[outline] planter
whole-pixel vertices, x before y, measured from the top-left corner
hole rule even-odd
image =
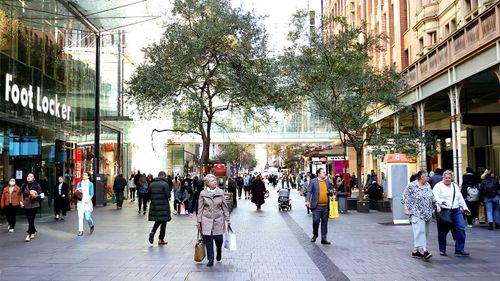
[[[348,198],[347,201],[347,206],[348,210],[357,210],[357,200],[358,202],[357,198]]]
[[[369,206],[370,210],[378,210],[378,200],[370,199],[369,202]]]
[[[357,201],[357,211],[361,213],[369,213],[370,209],[370,205],[369,201]]]
[[[378,210],[381,212],[391,212],[391,202],[388,200],[378,200]]]

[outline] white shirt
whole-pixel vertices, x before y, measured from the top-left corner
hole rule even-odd
[[[437,202],[441,208],[450,209],[455,209],[460,207],[465,210],[468,210],[467,206],[459,188],[458,185],[452,182],[451,184],[455,190],[455,199],[453,200],[453,189],[451,186],[447,186],[441,181],[434,186],[433,191],[434,196]],[[446,205],[441,204],[444,201],[446,201]],[[449,206],[452,204],[452,200],[453,202],[453,206]]]

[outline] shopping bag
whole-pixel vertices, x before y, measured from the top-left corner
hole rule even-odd
[[[112,198],[112,204],[116,204],[117,202],[116,194],[113,193]]]
[[[237,251],[236,236],[229,225],[228,227],[228,230],[225,235],[224,244],[224,248],[228,249],[230,251]]]
[[[196,244],[195,245],[194,261],[199,262],[203,261],[206,255],[205,248],[203,242],[201,238],[200,231],[198,231],[197,240]]]
[[[179,209],[179,213],[180,215],[184,215],[186,214],[186,210],[185,205],[184,203],[180,203]]]
[[[480,202],[478,209],[478,218],[480,223],[486,223],[485,207],[483,202]]]
[[[331,199],[329,204],[329,218],[334,219],[339,217],[338,204],[338,203],[335,199]]]

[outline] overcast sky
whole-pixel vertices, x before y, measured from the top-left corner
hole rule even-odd
[[[234,6],[239,6],[241,5],[244,10],[255,10],[260,15],[266,16],[265,25],[270,37],[269,43],[269,47],[276,51],[282,50],[286,42],[286,37],[290,29],[290,21],[292,16],[296,11],[304,9],[307,10],[315,10],[317,15],[319,16],[321,7],[321,0],[231,0]]]

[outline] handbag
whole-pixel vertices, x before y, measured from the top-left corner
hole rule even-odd
[[[338,202],[334,199],[332,198],[329,203],[329,218],[334,219],[339,217]]]
[[[83,194],[81,190],[82,189],[76,189],[74,193],[73,194],[72,198],[75,200],[81,201],[83,196]]]
[[[179,208],[179,214],[181,215],[185,215],[186,213],[186,208],[184,203],[182,202],[181,201]]]
[[[225,236],[224,244],[224,248],[228,249],[230,251],[236,251],[237,249],[236,239],[236,235],[232,230],[231,226],[228,226],[228,229]]]
[[[197,239],[197,241],[195,245],[194,261],[199,262],[203,261],[206,255],[205,248],[202,239],[201,240],[200,230],[198,230]]]
[[[437,221],[441,223],[448,224],[452,224],[453,222],[451,211],[451,209],[449,209],[441,208],[441,211],[437,213]],[[454,192],[453,193],[453,197],[451,207],[453,207],[454,200],[455,198],[455,194],[456,190],[454,185],[452,185],[453,187]]]

